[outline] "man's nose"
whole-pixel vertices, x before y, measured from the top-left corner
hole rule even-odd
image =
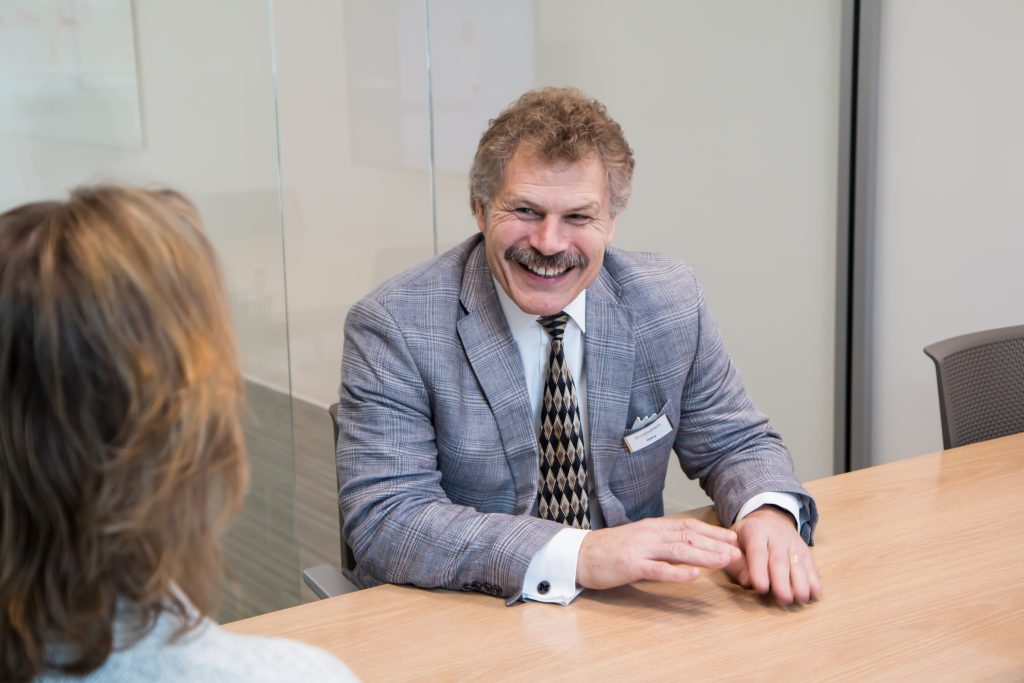
[[[566,245],[559,218],[549,213],[536,223],[536,227],[531,236],[530,245],[540,253],[544,255],[549,256],[566,250]]]

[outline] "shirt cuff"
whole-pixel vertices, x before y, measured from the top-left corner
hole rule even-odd
[[[795,494],[776,492],[765,492],[754,496],[743,505],[737,515],[735,522],[739,521],[752,512],[765,505],[774,505],[787,511],[794,517],[798,531],[807,520],[807,513],[799,498]]]
[[[577,586],[575,580],[579,549],[588,531],[574,528],[567,528],[560,531],[534,555],[526,573],[522,594],[523,599],[568,605],[582,592],[583,588]]]

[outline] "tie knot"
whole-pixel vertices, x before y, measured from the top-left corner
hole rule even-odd
[[[554,340],[561,340],[563,336],[566,325],[569,319],[569,315],[563,311],[557,314],[546,316],[542,316],[536,319]]]

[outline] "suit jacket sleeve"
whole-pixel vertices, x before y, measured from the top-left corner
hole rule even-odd
[[[807,520],[799,531],[806,542],[811,543],[818,516],[815,503],[796,477],[788,450],[766,416],[755,407],[725,347],[714,319],[706,304],[701,286],[690,270],[696,290],[698,307],[696,341],[692,362],[681,396],[680,424],[674,447],[688,476],[699,479],[702,486],[715,502],[720,520],[727,526],[732,525],[741,506],[754,495],[768,491],[792,493],[802,501]]]
[[[354,306],[346,319],[339,415],[340,430],[337,457],[345,536],[358,561],[354,577],[363,586],[383,582],[476,591],[518,599],[530,559],[561,527],[532,517],[493,512],[485,513],[451,502],[442,486],[433,416],[436,401],[445,399],[430,392],[400,326],[380,302],[368,297]]]

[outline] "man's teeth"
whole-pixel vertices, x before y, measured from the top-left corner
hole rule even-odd
[[[524,266],[529,270],[535,274],[544,277],[552,277],[560,275],[567,271],[569,268],[537,268],[530,266]]]

